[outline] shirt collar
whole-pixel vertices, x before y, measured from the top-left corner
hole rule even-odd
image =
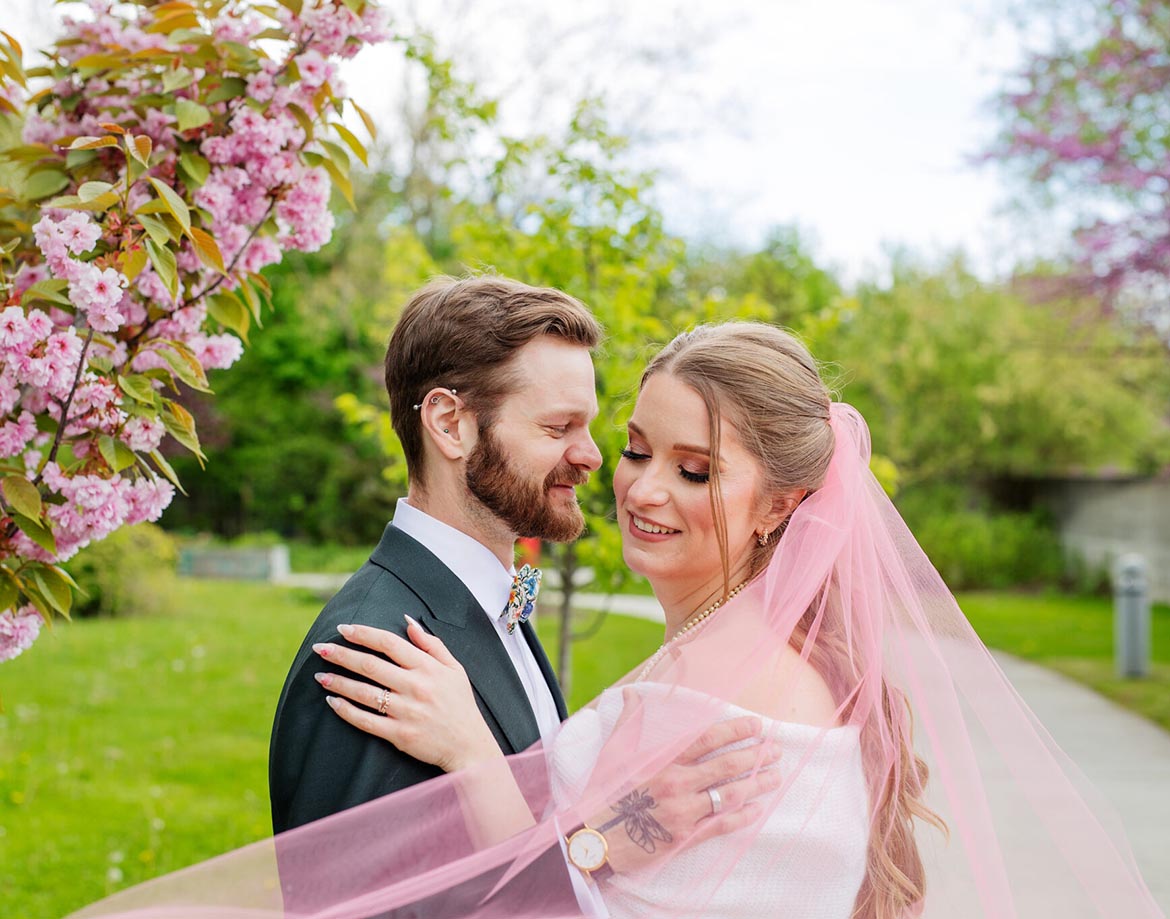
[[[396,504],[393,525],[432,552],[466,587],[493,621],[504,611],[512,586],[514,571],[507,569],[489,549],[472,537],[410,505],[405,498],[399,498]]]

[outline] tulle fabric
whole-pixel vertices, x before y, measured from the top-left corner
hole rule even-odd
[[[910,736],[927,772],[923,802],[947,827],[915,817],[912,832],[925,869],[925,901],[895,914],[943,919],[1034,917],[1145,919],[1164,916],[1143,884],[1115,816],[1019,698],[869,471],[870,440],[864,421],[853,408],[836,402],[831,414],[837,445],[825,484],[796,509],[764,574],[701,626],[568,720],[555,741],[474,773],[445,776],[113,896],[75,916],[174,919],[365,919],[376,916],[536,918],[576,915],[558,840],[566,830],[596,818],[667,765],[715,723],[741,713],[740,701],[750,700],[782,747],[781,787],[763,798],[751,826],[695,844],[677,835],[650,866],[600,885],[611,916],[719,916],[850,917],[876,832],[882,840],[886,796],[908,778],[902,738]],[[838,710],[835,724],[799,724],[801,694],[826,685]],[[501,808],[515,788],[523,798],[528,826],[500,839]]]

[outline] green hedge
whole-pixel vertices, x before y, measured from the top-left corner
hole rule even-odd
[[[175,540],[159,526],[147,523],[120,529],[107,538],[84,549],[65,566],[83,591],[76,597],[73,612],[74,616],[132,616],[149,614],[168,607],[168,600],[174,594],[176,583],[177,546]]]
[[[1081,578],[1067,560],[1051,519],[1041,511],[1021,512],[997,510],[975,493],[960,487],[933,486],[909,490],[895,499],[903,516],[926,553],[952,590],[1045,586],[1080,586]]]

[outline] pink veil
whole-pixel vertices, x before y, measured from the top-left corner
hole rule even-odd
[[[765,572],[700,627],[567,720],[554,743],[529,750],[481,772],[445,776],[115,895],[75,916],[175,919],[365,919],[372,916],[548,918],[579,913],[563,896],[564,865],[559,841],[566,831],[605,812],[668,764],[714,723],[743,712],[738,703],[750,698],[781,749],[780,787],[760,800],[749,827],[701,842],[673,838],[650,867],[601,882],[600,894],[611,916],[910,917],[1105,917],[1147,919],[1163,916],[1135,867],[1117,820],[1016,694],[869,470],[870,440],[863,418],[848,405],[834,403],[830,417],[837,443],[825,484],[796,509]],[[792,700],[818,686],[830,693],[839,717],[831,727],[787,719]],[[908,903],[874,892],[874,880],[912,872],[919,864],[925,899]],[[527,827],[499,838],[497,808],[504,788],[522,795]]]

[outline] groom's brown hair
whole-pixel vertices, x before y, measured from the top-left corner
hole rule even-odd
[[[518,348],[545,334],[591,349],[601,341],[602,327],[581,301],[557,289],[533,287],[504,277],[481,275],[459,279],[448,277],[434,279],[410,298],[390,338],[385,360],[385,381],[390,403],[391,423],[403,447],[410,480],[424,485],[422,430],[419,411],[414,408],[434,386],[456,390],[476,416],[481,427],[491,424],[498,405],[517,383],[511,360]]]

